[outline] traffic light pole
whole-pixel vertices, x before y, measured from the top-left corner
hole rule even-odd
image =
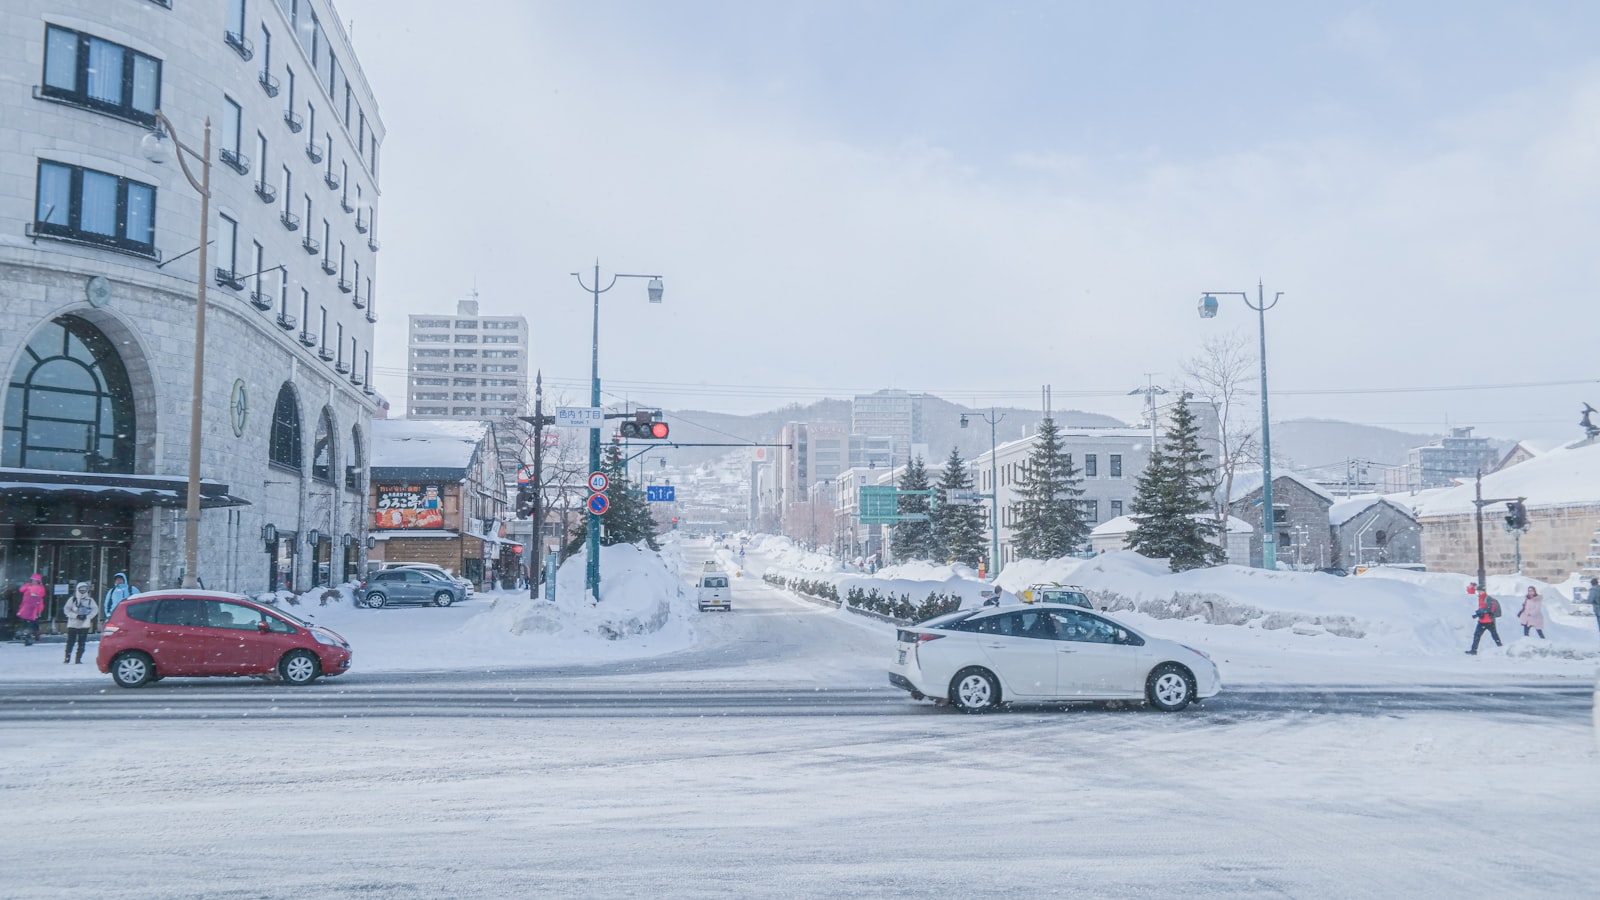
[[[554,424],[555,418],[542,414],[542,371],[536,374],[535,408],[534,416],[517,418],[533,426],[534,444],[533,474],[531,491],[533,531],[530,545],[524,548],[524,564],[529,583],[530,599],[538,599],[539,576],[543,569],[543,545],[542,526],[543,522],[542,483],[542,433],[544,426]],[[520,503],[517,512],[521,514]]]
[[[1520,505],[1527,499],[1523,497],[1511,498],[1482,498],[1482,473],[1479,469],[1476,478],[1475,498],[1474,502],[1477,545],[1477,582],[1480,593],[1487,593],[1483,530],[1483,509],[1485,505],[1504,502],[1510,504],[1511,513],[1508,517],[1508,525],[1514,517],[1523,521],[1517,529],[1520,540],[1520,528],[1526,526],[1525,511]],[[1517,552],[1517,569],[1520,574],[1520,543]]]

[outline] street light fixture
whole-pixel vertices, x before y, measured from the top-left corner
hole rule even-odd
[[[209,116],[204,120],[203,147],[198,153],[178,139],[176,129],[161,110],[154,112],[157,127],[141,140],[141,149],[147,160],[163,165],[170,156],[175,156],[185,177],[200,196],[200,220],[192,381],[185,531],[185,564],[182,588],[189,589],[197,587],[198,541],[200,518],[200,473],[204,371],[206,292],[207,283],[211,127]],[[184,158],[185,152],[201,163],[201,177],[197,180]]]
[[[1251,309],[1258,312],[1259,331],[1261,430],[1263,489],[1262,503],[1263,509],[1263,568],[1269,570],[1276,569],[1276,526],[1272,492],[1272,479],[1267,367],[1264,313],[1277,305],[1284,292],[1277,292],[1270,304],[1265,301],[1263,284],[1258,280],[1257,302],[1252,303],[1247,292],[1207,291],[1201,298],[1198,309],[1201,318],[1214,318],[1219,310],[1216,295],[1240,296]]]
[[[598,409],[601,405],[601,395],[598,362],[599,296],[613,288],[620,278],[648,279],[647,292],[649,303],[661,304],[664,285],[661,275],[626,274],[622,273],[615,274],[604,288],[599,287],[600,271],[598,261],[594,267],[593,281],[585,286],[580,272],[571,273],[583,288],[593,295],[592,381],[591,406]],[[591,508],[587,514],[586,545],[586,587],[593,602],[599,602],[600,569],[599,564],[599,537],[600,517]],[[600,452],[601,436],[599,427],[590,428],[590,443],[589,454],[590,472],[600,471]]]
[[[998,529],[999,514],[998,506],[997,450],[996,431],[997,422],[1004,419],[1004,414],[995,415],[995,410],[992,406],[989,415],[976,414],[991,425],[991,488],[989,494],[991,502],[991,551],[989,576],[991,580],[997,579],[999,567]],[[969,428],[969,416],[963,413],[960,417],[960,428]]]

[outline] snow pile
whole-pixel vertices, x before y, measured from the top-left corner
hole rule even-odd
[[[665,627],[687,593],[682,580],[670,570],[660,554],[634,545],[620,544],[601,548],[601,602],[592,602],[586,591],[586,556],[580,552],[567,560],[558,569],[555,601],[531,600],[523,593],[494,595],[490,610],[471,619],[458,630],[460,634],[488,637],[501,633],[513,635],[562,635],[564,639],[601,639],[609,641],[658,632]]]
[[[793,571],[812,573],[840,571],[840,562],[827,553],[804,550],[788,538],[774,535],[756,535],[747,544],[747,550],[751,553],[758,553],[767,559],[772,566]]]

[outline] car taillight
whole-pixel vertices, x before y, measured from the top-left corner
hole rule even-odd
[[[107,635],[113,634],[120,630],[120,626],[112,624],[106,624],[102,630],[102,634]]]

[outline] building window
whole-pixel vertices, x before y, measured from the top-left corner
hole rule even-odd
[[[449,399],[448,392],[427,392],[419,391],[414,393],[414,399],[420,401],[443,401]]]
[[[448,350],[428,349],[418,349],[414,351],[414,356],[418,358],[436,358],[443,357],[448,358],[449,354]]]
[[[1375,532],[1375,542],[1377,546],[1382,547],[1386,546],[1387,542],[1387,531],[1380,529]]]
[[[520,351],[514,350],[486,350],[482,352],[485,358],[520,358]]]
[[[359,491],[363,464],[363,456],[362,435],[359,427],[353,427],[344,455],[345,483],[346,490]]]
[[[413,379],[413,383],[418,386],[448,386],[451,380],[447,378],[432,378],[418,377]]]
[[[486,344],[515,344],[519,343],[519,337],[514,335],[484,335],[481,341]]]
[[[478,356],[478,351],[475,349],[457,349],[453,351],[453,355],[458,358],[473,358]]]
[[[238,227],[235,220],[224,214],[219,214],[219,231],[216,242],[218,280],[222,283],[231,283],[236,276],[237,270],[236,260]],[[224,282],[224,272],[227,278]]]
[[[420,334],[413,337],[413,341],[417,343],[449,343],[449,336],[442,334]],[[430,355],[448,355],[448,351],[441,351],[436,354],[430,353]]]
[[[1095,523],[1099,522],[1098,500],[1085,500],[1080,502],[1080,507],[1086,521],[1091,523]]]
[[[1092,454],[1085,454],[1083,475],[1088,478],[1097,477],[1098,471],[1098,455]]]
[[[240,150],[242,127],[242,111],[238,103],[231,98],[225,96],[222,120],[218,127],[217,142],[219,146],[219,160],[242,175],[249,169],[248,161],[240,155]]]
[[[135,414],[131,384],[115,345],[88,322],[73,316],[61,316],[40,328],[26,344],[8,383],[0,466],[80,472],[132,473],[134,469]]]
[[[479,326],[477,322],[473,320],[454,320],[454,327],[461,329],[477,329]]]
[[[1287,523],[1289,510],[1287,506],[1279,506],[1275,505],[1273,512],[1273,522],[1276,524]]]
[[[415,319],[413,325],[417,328],[448,328],[450,324],[449,320],[423,319]]]
[[[472,416],[477,414],[477,411],[475,407],[454,407],[451,411],[451,415],[462,416]]]
[[[1109,454],[1109,474],[1111,478],[1123,478],[1122,458],[1121,454]]]
[[[154,256],[153,236],[156,187],[94,170],[41,160],[38,167],[36,215],[34,231],[38,234],[88,242],[145,256]]]
[[[448,364],[416,364],[415,370],[421,372],[446,372],[450,370]]]
[[[331,411],[325,407],[320,416],[315,434],[313,448],[312,477],[322,481],[333,481],[333,461],[335,457],[335,448],[333,443],[334,427]]]
[[[301,469],[301,428],[297,402],[293,390],[287,383],[281,387],[276,401],[269,442],[269,459],[271,463],[297,470]]]
[[[1119,500],[1110,500],[1110,513],[1113,518],[1120,517],[1123,513],[1123,501]]]
[[[454,343],[477,343],[479,339],[477,334],[456,334],[454,337]]]
[[[159,106],[161,61],[117,44],[54,25],[47,25],[43,84],[39,96],[69,103],[148,126],[155,126],[154,112]]]
[[[457,363],[453,365],[453,371],[458,372],[476,372],[477,368],[476,364],[464,363]]]

